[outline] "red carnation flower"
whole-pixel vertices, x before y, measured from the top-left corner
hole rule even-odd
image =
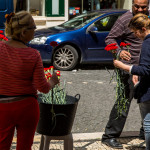
[[[50,66],[49,69],[54,69],[54,67],[52,66]]]
[[[1,34],[0,35],[0,39],[3,39],[5,36]]]
[[[120,46],[125,47],[126,45],[126,43],[122,42],[121,41]]]
[[[44,68],[44,72],[45,71],[49,70],[49,68]]]
[[[54,47],[59,45],[58,44],[56,41],[52,41],[50,44],[50,46]]]
[[[115,58],[117,57],[116,53],[117,53],[118,46],[116,46],[116,43],[112,43],[108,45],[105,47],[106,52],[107,51],[110,51],[113,55],[114,59]]]
[[[46,73],[45,76],[47,79],[51,78],[53,76],[49,73]]]
[[[130,43],[126,43],[127,47],[128,46],[132,45]]]
[[[4,37],[3,39],[6,41],[8,41],[8,38]]]
[[[106,46],[109,46],[107,47],[116,46],[116,43],[112,43]]]
[[[60,71],[58,71],[56,72],[57,76],[60,76]]]
[[[104,48],[106,49],[104,50],[109,51],[115,50],[119,47],[115,46],[111,46],[109,45]]]

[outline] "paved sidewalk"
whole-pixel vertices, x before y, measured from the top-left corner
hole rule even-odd
[[[74,145],[74,150],[116,150],[114,149],[109,147],[101,143],[101,138],[103,133],[101,132],[97,132],[99,133],[79,133],[73,134],[73,138],[74,142],[73,147]],[[123,150],[145,150],[145,145],[144,140],[139,140],[138,137],[138,132],[124,132],[118,140],[123,144]],[[60,141],[55,140],[51,141],[50,148],[48,149],[53,150],[63,150],[63,141]],[[33,150],[39,150],[40,140],[40,135],[35,135],[34,142],[32,149]],[[16,139],[15,136],[13,140],[12,149],[10,150],[15,150],[16,148]]]

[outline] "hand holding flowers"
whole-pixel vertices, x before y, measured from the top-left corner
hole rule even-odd
[[[57,73],[53,73],[50,78],[51,79],[47,81],[50,83],[52,89],[53,88],[54,88],[56,84],[58,84],[60,81],[58,77]]]
[[[120,53],[120,58],[126,61],[129,61],[131,58],[131,54],[125,50],[122,50]]]
[[[110,51],[112,53],[113,57],[115,60],[114,59],[114,64],[116,68],[115,69],[116,79],[117,83],[116,88],[116,107],[118,115],[118,117],[122,115],[122,112],[127,110],[128,99],[126,97],[125,86],[126,86],[123,81],[121,73],[122,73],[120,69],[117,69],[122,67],[122,69],[125,68],[129,71],[130,68],[127,67],[131,67],[124,64],[120,61],[119,60],[120,57],[118,56],[117,51],[118,47],[117,46],[116,47],[117,43],[113,43],[108,45],[105,48],[105,50]],[[128,43],[121,42],[120,47],[126,47],[128,51],[122,50],[120,53],[121,58],[123,58],[125,60],[129,61],[131,58],[131,56],[129,52],[129,48],[128,50],[130,44]]]
[[[44,68],[44,70],[45,76],[47,80],[50,84],[52,89],[46,94],[42,93],[42,97],[41,98],[44,103],[53,104],[65,104],[66,102],[66,96],[65,83],[64,81],[63,87],[60,83],[59,85],[60,81],[60,71],[56,71],[58,72],[54,73],[54,68],[55,67],[51,66],[48,68]]]
[[[131,66],[125,64],[118,60],[113,60],[114,65],[117,69],[118,68],[122,69],[128,72],[130,71],[130,68]]]
[[[131,55],[129,51],[129,46],[132,44],[128,43],[121,42],[120,45],[120,47],[123,47],[121,48],[126,47],[128,51],[124,50],[123,49],[120,53],[120,57],[122,60],[129,61],[131,59]]]

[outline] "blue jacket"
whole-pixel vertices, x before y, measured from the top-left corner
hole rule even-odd
[[[139,64],[138,66],[134,65],[132,68],[131,73],[132,74],[140,76],[140,82],[138,86],[138,94],[137,92],[138,98],[138,103],[145,102],[145,101],[149,101],[150,99],[150,34],[146,36],[143,42],[141,52]]]

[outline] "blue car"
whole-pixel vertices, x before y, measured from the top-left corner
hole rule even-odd
[[[112,10],[108,9],[110,10],[104,10],[89,12],[80,15],[60,25],[53,27],[45,28],[37,30],[36,29],[34,40],[30,41],[29,46],[36,49],[40,52],[43,62],[44,63],[52,63],[52,65],[56,68],[54,69],[63,70],[72,70],[77,64],[81,64],[86,63],[86,64],[95,63],[112,63],[112,55],[111,53],[104,50],[105,46],[105,39],[111,29],[117,18],[127,11],[128,10]]]

